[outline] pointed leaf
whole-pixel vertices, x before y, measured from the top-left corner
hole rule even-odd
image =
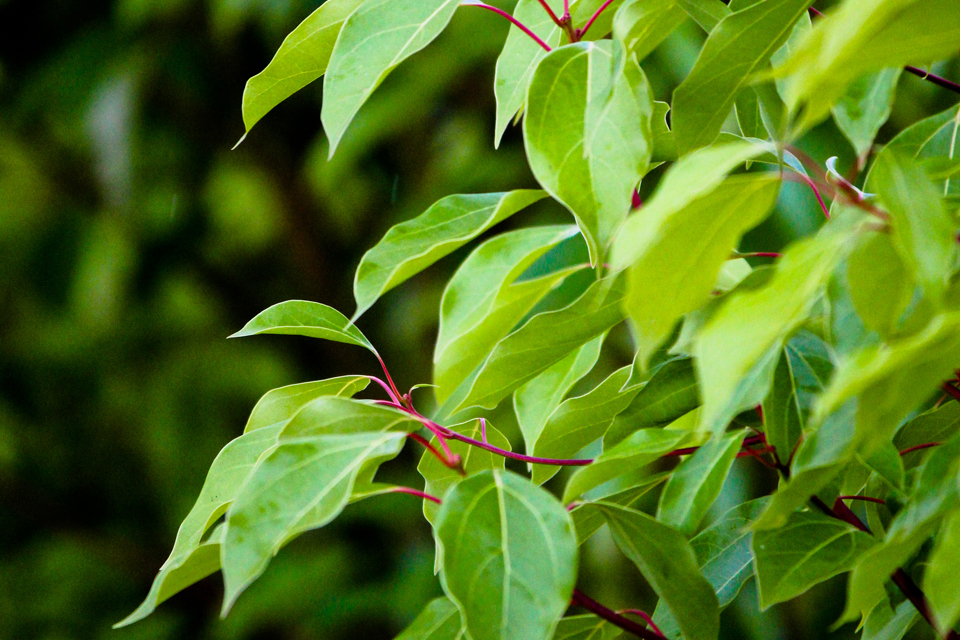
[[[354,295],[358,305],[354,320],[368,309],[381,295],[465,244],[493,226],[547,195],[540,190],[518,190],[513,192],[447,196],[431,206],[426,212],[414,219],[392,227],[378,244],[365,253],[357,269],[354,284]]]
[[[229,337],[242,337],[261,334],[273,334],[296,335],[325,339],[364,347],[376,354],[376,350],[363,334],[342,314],[329,306],[314,302],[298,300],[292,300],[273,305],[256,316],[241,329]]]
[[[370,382],[369,378],[362,376],[342,376],[325,380],[294,384],[272,390],[262,396],[253,409],[245,427],[244,434],[262,428],[286,424],[303,406],[321,396],[330,396],[351,397],[368,386]]]
[[[247,81],[243,94],[242,103],[243,120],[247,133],[266,114],[285,99],[322,76],[326,70],[330,57],[343,23],[351,13],[362,4],[365,0],[327,0],[294,29],[285,39],[271,61],[264,70]]]
[[[920,618],[915,606],[908,600],[901,602],[894,611],[891,607],[889,601],[885,599],[876,606],[865,620],[862,636],[862,640],[901,640]]]
[[[629,0],[616,12],[613,23],[613,37],[622,42],[627,52],[641,61],[675,30],[686,19],[686,14],[676,0]]]
[[[960,132],[960,104],[916,123],[900,132],[884,149],[913,158],[926,166],[934,165],[946,162],[953,165],[960,156],[960,149],[957,144],[958,136]],[[960,196],[960,179],[948,179],[943,184],[943,193],[947,196]],[[869,174],[865,188],[869,191],[873,188]]]
[[[832,108],[834,119],[838,127],[851,143],[859,159],[866,157],[880,128],[886,121],[890,114],[897,84],[901,72],[900,68],[889,68],[862,76],[850,84],[843,95]]]
[[[349,124],[363,104],[392,70],[407,58],[425,47],[442,32],[452,18],[458,6],[458,0],[366,0],[344,23],[331,55],[324,82],[324,97],[321,113],[323,127],[329,139],[331,157]]]
[[[416,618],[395,640],[459,640],[464,637],[459,612],[455,604],[445,597],[440,597],[431,601]]]
[[[444,588],[460,610],[468,633],[473,640],[548,640],[570,602],[577,571],[577,544],[570,515],[553,496],[521,477],[508,472],[488,471],[468,478],[456,485],[445,500],[438,517],[437,532],[444,548]]]
[[[667,472],[651,475],[645,472],[641,474],[633,474],[637,478],[631,480],[629,475],[622,478],[624,486],[628,488],[612,492],[606,492],[599,488],[591,491],[591,498],[626,507],[634,508],[645,495],[665,481],[670,474]],[[574,507],[571,512],[578,538],[578,545],[581,545],[602,527],[605,522],[602,513],[596,509],[583,509],[584,504],[590,504],[589,501],[582,504],[574,503]],[[593,493],[609,493],[609,495],[592,495]]]

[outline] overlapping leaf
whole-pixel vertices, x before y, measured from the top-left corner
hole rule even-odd
[[[884,149],[909,157],[918,161],[931,171],[938,168],[955,166],[960,160],[960,148],[957,143],[960,130],[960,106],[954,106],[940,113],[920,121],[900,132]],[[952,178],[943,181],[943,193],[947,196],[960,196],[960,179]],[[867,191],[873,188],[869,174],[866,186]]]
[[[675,30],[687,16],[676,0],[629,0],[616,12],[613,23],[613,36],[622,43],[628,54],[635,56],[637,60],[641,61]]]
[[[690,358],[675,358],[668,361],[654,371],[650,379],[642,388],[626,410],[617,417],[604,436],[604,447],[609,448],[617,444],[637,430],[667,424],[694,410],[700,404],[698,387],[693,362]]]
[[[362,376],[342,376],[325,380],[294,384],[271,390],[258,401],[250,415],[244,430],[245,433],[264,428],[285,425],[303,407],[317,398],[327,396],[351,397],[368,386],[370,382],[369,378]]]
[[[834,119],[838,127],[851,143],[859,158],[866,157],[880,128],[886,121],[890,114],[896,87],[901,71],[897,68],[888,68],[862,76],[851,83],[832,109]]]
[[[465,632],[462,627],[460,614],[455,604],[445,597],[433,599],[409,626],[405,628],[395,640],[460,640],[465,637]]]

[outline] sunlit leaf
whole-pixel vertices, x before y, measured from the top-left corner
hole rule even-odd
[[[456,605],[447,598],[443,597],[430,601],[416,619],[394,640],[459,640],[465,636],[465,632],[462,628],[460,615]]]
[[[370,382],[369,378],[362,376],[342,376],[336,378],[290,385],[271,390],[258,401],[250,415],[244,430],[245,433],[264,428],[284,425],[304,406],[318,397],[327,396],[351,397],[368,386]]]
[[[698,25],[707,33],[711,33],[724,18],[731,14],[731,10],[720,0],[677,0],[677,2]]]
[[[624,3],[616,13],[613,23],[613,36],[623,44],[627,52],[641,61],[675,30],[686,19],[686,14],[676,0],[631,0]]]
[[[241,329],[229,337],[242,337],[261,334],[274,334],[297,335],[325,339],[365,347],[376,355],[376,350],[363,334],[342,314],[329,306],[320,303],[298,300],[292,300],[273,305],[256,316]]]

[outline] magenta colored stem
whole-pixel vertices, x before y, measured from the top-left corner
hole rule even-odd
[[[930,442],[909,447],[899,452],[900,457],[913,452],[938,446],[942,443],[938,442]]]
[[[558,26],[562,28],[562,23],[560,18],[558,18],[549,5],[546,0],[538,0],[541,5],[546,11],[553,22]]]
[[[552,50],[547,44],[525,25],[508,13],[496,7],[479,2],[466,1],[461,3],[461,6],[473,6],[489,10],[505,18],[520,29],[546,51],[549,52]]]
[[[407,436],[422,445],[427,449],[447,467],[453,469],[458,469],[460,464],[460,460],[458,456],[453,456],[445,455],[432,446],[429,441],[424,438],[417,433],[411,433]]]
[[[813,192],[824,214],[825,218],[829,219],[830,217],[829,211],[814,181],[802,174],[797,173],[807,184]]]
[[[595,21],[614,0],[607,0],[591,17],[587,22],[582,29],[577,30],[577,35],[578,39],[582,38],[586,33]]]
[[[665,640],[663,635],[646,628],[606,607],[587,596],[575,588],[572,595],[572,604],[586,609],[601,618],[630,633],[645,640]]]
[[[777,258],[781,257],[781,254],[776,252],[750,252],[748,253],[738,253],[733,255],[730,259],[743,258],[755,257],[770,258]]]
[[[392,397],[399,405],[401,394],[398,390],[386,366],[384,361],[380,355],[376,353],[376,356],[379,362],[391,389],[393,392]]]
[[[642,610],[636,609],[626,609],[616,612],[619,614],[630,614],[635,615],[644,620],[648,627],[661,635],[665,635],[663,633],[654,622],[651,616]]]
[[[390,397],[392,401],[387,403],[388,405],[392,406],[395,404],[400,404],[400,400],[386,383],[382,380],[374,376],[361,376],[375,382],[382,387],[385,391]]]
[[[436,497],[426,493],[409,487],[398,486],[390,489],[389,492],[396,493],[403,493],[419,497],[433,502],[439,505],[443,501]]]
[[[480,417],[481,432],[481,436],[483,444],[487,444],[486,429],[486,422],[485,418]]]
[[[884,500],[877,498],[864,496],[852,495],[842,495],[837,498],[843,500],[858,500],[871,502],[879,504],[886,504]]]
[[[451,430],[445,429],[446,436],[478,447],[504,457],[537,464],[541,464],[557,466],[585,466],[592,463],[594,459],[561,459],[543,458],[514,453],[474,439]]]
[[[564,13],[561,19],[565,21],[569,21],[570,17],[570,0],[564,0]]]
[[[955,400],[960,401],[960,390],[959,390],[951,384],[945,381],[942,386],[943,391],[949,395]]]

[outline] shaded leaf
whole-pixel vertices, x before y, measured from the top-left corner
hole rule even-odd
[[[900,324],[900,320],[912,300],[916,287],[916,283],[897,251],[889,234],[878,233],[866,235],[858,244],[849,257],[847,265],[847,275],[850,297],[865,327],[885,337],[891,336]]]
[[[901,68],[888,68],[862,76],[851,83],[832,109],[833,116],[838,127],[850,142],[859,158],[866,157],[880,128],[889,117]]]
[[[553,640],[611,640],[619,636],[623,632],[619,628],[592,614],[587,615],[571,616],[561,619],[553,636]]]
[[[462,628],[460,615],[456,605],[447,598],[441,597],[431,601],[410,625],[405,628],[394,640],[460,640],[465,634]]]
[[[901,640],[911,628],[920,618],[915,606],[908,600],[901,602],[894,611],[889,602],[886,598],[876,606],[865,619],[862,640]]]
[[[325,339],[364,347],[376,354],[376,350],[363,334],[342,314],[329,306],[320,303],[298,300],[291,300],[274,305],[265,310],[252,319],[239,331],[229,337],[234,338],[262,334],[274,334],[297,335]]]
[[[645,495],[669,477],[668,472],[651,475],[644,470],[642,474],[635,474],[637,479],[631,479],[629,475],[622,477],[624,485],[630,487],[609,493],[602,491],[603,486],[596,488],[590,492],[592,499],[632,508],[636,506]],[[588,502],[576,505],[571,512],[577,534],[578,545],[581,545],[602,527],[605,522],[602,513],[596,509],[584,509],[580,508]],[[591,495],[602,492],[604,495]]]
[[[923,577],[923,590],[929,601],[931,612],[942,631],[951,630],[960,617],[960,556],[957,552],[960,547],[960,511],[954,511],[946,520],[940,532]]]
[[[904,424],[896,434],[893,441],[898,451],[919,445],[937,442],[945,442],[951,439],[960,429],[960,403],[948,402],[921,414]],[[923,453],[910,454],[905,460],[910,467],[919,465],[923,459]]]
[[[936,165],[944,161],[955,163],[960,152],[957,147],[958,131],[960,127],[960,104],[918,122],[902,131],[885,146],[886,150],[913,158],[926,166]],[[951,179],[943,182],[943,194],[949,196],[960,196],[960,180]],[[869,174],[866,185],[868,191],[873,188]]]

